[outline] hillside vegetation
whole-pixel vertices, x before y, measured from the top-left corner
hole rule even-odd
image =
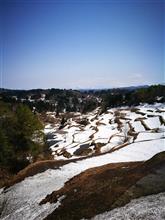
[[[152,104],[155,102],[165,102],[165,85],[152,85],[154,86],[136,87],[131,87],[111,89],[97,90],[80,90],[82,91],[74,90],[57,89],[51,88],[53,89],[48,89],[42,90],[44,89],[22,90],[11,90],[1,89],[0,94],[1,99],[6,102],[15,103],[23,103],[27,105],[32,110],[34,107],[37,112],[53,111],[56,112],[57,116],[62,112],[77,112],[86,113],[93,110],[97,107],[101,107],[103,112],[109,107],[128,106],[135,106],[141,103],[147,103]]]
[[[140,217],[141,210],[135,205],[135,201],[139,202],[141,208],[143,201],[147,208],[151,200],[154,208],[154,197],[164,201],[164,194],[158,194],[165,191],[165,141],[164,137],[165,127],[164,86],[158,85],[144,88],[134,88],[91,91],[58,90],[54,89],[48,90],[35,90],[25,91],[3,90],[0,95],[0,167],[1,188],[0,193],[0,215],[2,220],[41,220],[45,219],[76,220],[89,218],[109,220],[107,216],[117,216],[122,219],[122,211],[133,219],[139,218],[135,211],[127,213],[126,207],[137,210]],[[151,210],[155,212],[154,218],[162,220],[164,215],[160,208],[156,207]],[[152,194],[157,194],[153,197],[140,198]],[[114,214],[116,207],[121,215]],[[143,218],[148,220],[148,215],[143,213]],[[155,205],[160,204],[155,200]]]
[[[42,131],[43,127],[42,123],[39,121],[38,116],[31,112],[31,111],[26,105],[20,104],[16,105],[12,105],[8,103],[5,103],[1,101],[0,104],[0,159],[0,163],[1,169],[6,168],[12,173],[14,173],[20,170],[26,166],[35,159],[39,153],[43,151],[44,142],[43,138],[44,136]]]
[[[102,166],[97,168],[93,168],[86,171],[69,180],[60,190],[56,191],[49,195],[40,203],[43,204],[47,202],[56,203],[59,197],[66,195],[62,202],[61,206],[46,218],[48,220],[59,219],[68,220],[78,220],[84,218],[90,218],[97,214],[122,206],[131,201],[129,200],[156,193],[165,192],[165,176],[164,172],[165,168],[165,152],[161,152],[152,158],[148,161],[144,162],[129,163],[111,164]]]

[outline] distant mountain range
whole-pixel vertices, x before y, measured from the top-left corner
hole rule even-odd
[[[108,90],[119,89],[123,90],[127,90],[131,91],[142,88],[147,88],[150,86],[148,85],[138,85],[140,86],[135,86],[121,87],[106,88],[94,89],[78,89],[79,91],[83,92],[86,91],[84,92],[93,91]]]
[[[0,88],[0,92],[4,92],[17,91],[25,91],[25,92],[29,91],[33,92],[40,91],[40,92],[47,91],[52,89],[59,90],[76,90],[81,92],[94,91],[104,90],[119,89],[124,90],[122,89],[127,90],[131,90],[129,91],[135,90],[141,88],[146,88],[150,86],[148,85],[138,85],[140,86],[135,86],[121,87],[105,88],[100,88],[96,89],[92,88],[91,89],[87,88],[77,89],[65,89],[55,88],[43,89],[39,88],[35,89],[14,89]],[[163,83],[162,85],[164,85]]]

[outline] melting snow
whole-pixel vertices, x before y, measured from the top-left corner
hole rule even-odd
[[[56,144],[52,144],[51,148],[56,159],[66,159],[60,152],[64,150],[68,151],[74,159],[74,152],[79,149],[79,148],[83,142],[100,142],[106,144],[101,148],[101,152],[106,152],[124,142],[124,136],[127,136],[128,128],[125,129],[124,125],[130,117],[130,124],[134,127],[136,132],[139,132],[135,143],[131,143],[134,140],[130,140],[130,144],[116,151],[102,155],[67,164],[57,169],[50,169],[46,171],[28,178],[6,190],[6,192],[0,191],[0,203],[2,210],[2,219],[5,220],[38,220],[42,219],[60,205],[61,198],[56,204],[49,204],[49,203],[39,206],[39,202],[48,194],[63,187],[66,181],[67,181],[74,176],[79,174],[87,169],[111,163],[121,162],[140,161],[147,160],[156,154],[162,151],[165,151],[165,141],[163,138],[163,132],[158,115],[164,115],[156,111],[156,106],[140,106],[140,111],[148,114],[147,110],[152,110],[156,117],[148,118],[145,120],[147,127],[148,125],[151,129],[160,127],[162,132],[158,133],[152,131],[146,132],[140,121],[133,121],[137,118],[142,116],[126,109],[118,111],[125,114],[126,120],[122,118],[121,131],[118,130],[117,125],[113,120],[109,123],[110,119],[114,119],[114,113],[117,109],[111,109],[112,113],[104,114],[98,116],[96,111],[85,116],[90,120],[87,120],[91,123],[83,127],[72,120],[70,122],[72,126],[68,126],[59,131],[57,127],[46,126],[44,132],[51,137],[48,140],[57,142]],[[160,104],[157,108],[164,108]],[[107,142],[111,136],[110,143]]]
[[[147,160],[153,156],[157,153],[165,150],[165,146],[163,138],[158,140],[150,141],[131,144],[121,149],[114,152],[103,155],[82,160],[75,163],[70,163],[61,167],[61,168],[56,170],[50,169],[42,173],[27,178],[21,182],[9,188],[5,193],[1,193],[0,196],[1,205],[5,204],[5,207],[2,213],[2,219],[11,220],[12,219],[23,220],[22,216],[29,220],[38,219],[42,219],[46,215],[50,213],[58,204],[48,204],[40,206],[38,204],[46,195],[51,193],[52,191],[57,190],[64,186],[65,182],[74,176],[79,174],[85,170],[91,168],[103,165],[110,163],[122,162],[135,161]]]
[[[106,144],[100,148],[101,152],[105,152],[118,145],[124,143],[125,138],[129,137],[129,143],[133,142],[134,138],[134,134],[128,135],[129,130],[127,122],[128,124],[128,121],[138,136],[135,142],[140,141],[154,139],[158,138],[162,138],[163,134],[157,134],[156,132],[158,131],[163,133],[165,131],[164,126],[160,124],[159,116],[163,116],[165,112],[158,111],[157,112],[158,108],[164,109],[164,104],[159,104],[152,105],[144,104],[146,105],[137,106],[138,111],[133,112],[128,108],[115,108],[108,111],[109,112],[98,116],[98,109],[84,116],[89,123],[85,126],[78,124],[76,120],[82,118],[81,114],[77,116],[79,118],[72,118],[64,128],[59,131],[56,126],[54,128],[49,125],[45,126],[45,133],[49,135],[50,133],[50,137],[47,142],[52,143],[51,149],[53,153],[55,159],[69,159],[62,153],[66,151],[70,153],[70,157],[75,158],[74,152],[84,143],[90,143],[88,142],[97,143],[102,143]],[[137,118],[142,118],[147,127],[151,128],[153,134],[147,133],[141,121],[136,121]],[[119,124],[115,123],[116,112],[119,118]],[[138,113],[146,114],[144,116]],[[157,131],[152,130],[154,129],[158,129]],[[76,157],[82,157],[81,155]],[[95,151],[93,149],[93,154]],[[124,127],[127,126],[127,129]],[[54,144],[53,139],[55,142]]]
[[[152,195],[133,200],[131,202],[124,206],[120,208],[113,209],[112,211],[106,212],[96,216],[90,220],[93,220],[140,220],[164,220],[165,218],[165,193],[159,193],[161,194]]]

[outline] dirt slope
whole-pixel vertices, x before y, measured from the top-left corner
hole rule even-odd
[[[46,219],[67,220],[77,220],[83,218],[90,218],[98,214],[112,209],[123,205],[129,202],[131,199],[140,197],[146,195],[148,195],[165,191],[165,152],[163,152],[158,154],[148,161],[144,162],[114,164],[110,164],[99,167],[90,169],[73,178],[65,184],[65,186],[58,191],[53,192],[52,194],[47,196],[44,200],[41,201],[41,204],[48,202],[56,202],[58,197],[65,195],[65,197],[60,207],[47,217]]]

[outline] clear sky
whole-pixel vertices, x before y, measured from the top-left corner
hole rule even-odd
[[[57,0],[5,0],[0,2],[1,9],[1,87],[6,88],[24,89],[37,88],[97,88],[105,88],[138,85],[164,83],[164,41],[165,37],[164,32],[164,0]]]

